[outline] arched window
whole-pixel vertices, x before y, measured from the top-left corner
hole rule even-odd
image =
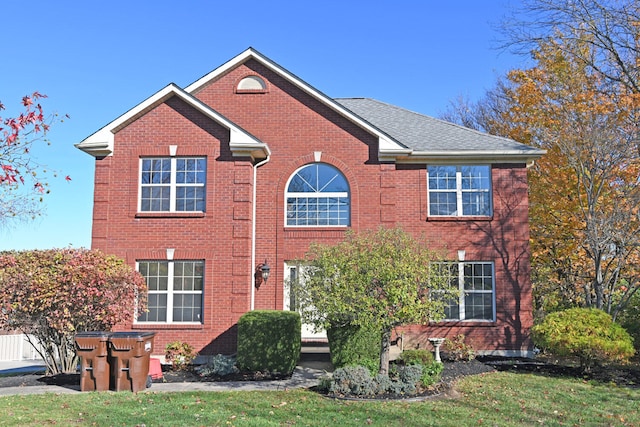
[[[309,227],[330,226],[350,226],[350,198],[348,182],[342,173],[333,166],[323,163],[313,163],[300,168],[292,175],[287,186],[286,195],[286,226],[305,226]]]
[[[264,93],[267,89],[265,81],[261,78],[255,75],[251,75],[244,78],[238,83],[236,90],[239,92]]]

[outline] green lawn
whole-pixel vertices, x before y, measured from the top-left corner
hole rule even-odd
[[[0,397],[0,426],[40,426],[44,425],[73,426],[324,426],[494,426],[640,426],[640,389],[630,389],[608,384],[595,384],[576,379],[560,379],[534,375],[503,372],[465,378],[458,384],[459,398],[418,402],[360,402],[333,400],[302,390],[286,392],[207,392],[161,393],[150,391],[138,394],[109,392],[56,395],[52,394]]]

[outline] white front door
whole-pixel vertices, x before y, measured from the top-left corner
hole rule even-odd
[[[284,310],[297,310],[297,303],[295,297],[291,291],[290,286],[290,282],[301,280],[302,275],[300,273],[305,267],[302,265],[295,263],[285,263],[284,270],[284,297],[283,306]],[[302,323],[302,341],[326,341],[327,337],[325,330],[316,331],[313,325]]]

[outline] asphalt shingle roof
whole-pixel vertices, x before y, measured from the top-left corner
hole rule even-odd
[[[464,151],[482,151],[536,153],[540,150],[503,137],[494,136],[388,104],[370,98],[339,98],[335,101],[407,147],[419,152]]]

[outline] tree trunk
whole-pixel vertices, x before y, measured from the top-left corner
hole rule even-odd
[[[380,360],[380,368],[379,373],[384,375],[388,375],[389,369],[389,363],[390,355],[389,353],[391,337],[391,330],[384,330],[382,333],[381,345]]]
[[[595,264],[595,276],[593,286],[596,296],[596,301],[595,308],[599,309],[603,309],[604,303],[604,290],[602,266],[602,259],[600,254],[598,252],[597,258]]]

